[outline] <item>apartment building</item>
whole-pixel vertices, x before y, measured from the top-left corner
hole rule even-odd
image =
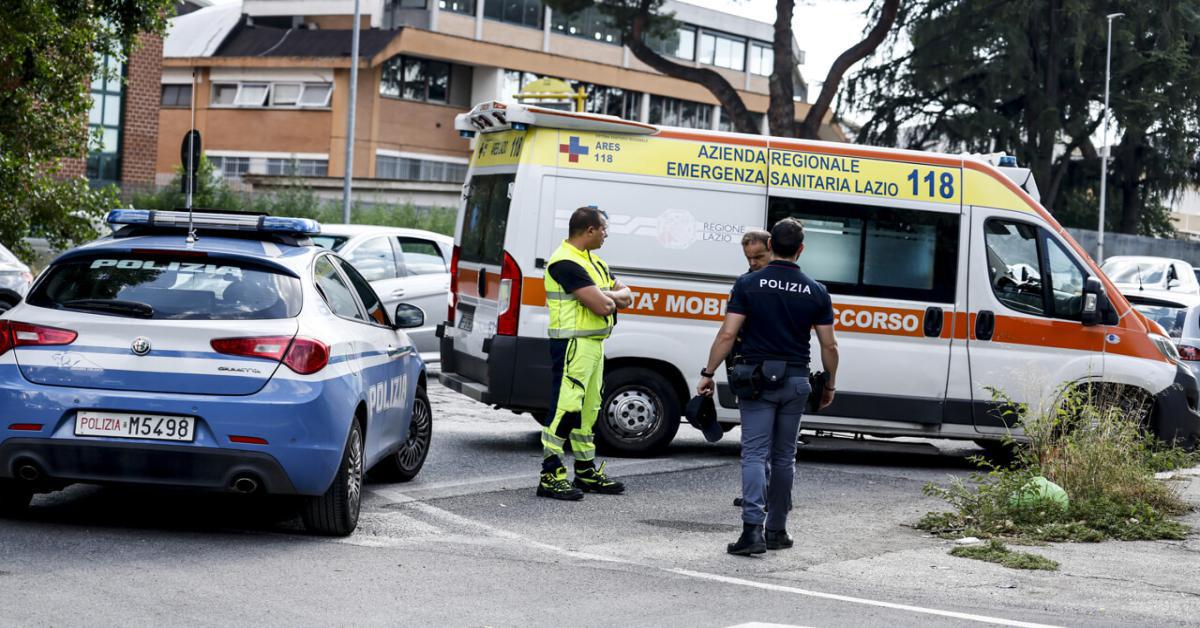
[[[438,205],[454,204],[465,173],[470,144],[453,130],[453,117],[478,101],[511,99],[526,83],[546,76],[564,79],[588,92],[587,110],[651,123],[705,129],[729,129],[729,121],[708,91],[696,84],[663,76],[635,59],[603,16],[589,10],[571,17],[560,16],[537,0],[363,0],[353,165],[356,195],[360,200]],[[246,0],[239,4],[210,6],[174,19],[164,47],[158,161],[158,180],[168,181],[179,162],[180,142],[191,121],[190,105],[195,98],[195,126],[201,132],[205,153],[226,177],[269,188],[283,177],[301,177],[322,195],[338,196],[345,167],[353,0]],[[720,72],[738,89],[748,107],[762,118],[768,103],[768,77],[773,66],[772,25],[671,0],[666,5],[681,24],[677,32],[652,44],[679,63],[705,66]],[[797,116],[806,114],[805,82],[796,68]],[[844,140],[837,126],[826,126],[822,136]]]

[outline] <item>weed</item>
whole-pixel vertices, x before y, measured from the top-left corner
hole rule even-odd
[[[1001,542],[993,539],[986,544],[980,545],[955,547],[949,552],[952,556],[975,559],[1000,564],[1006,567],[1018,569],[1057,571],[1060,564],[1050,559],[1031,553],[1014,551],[1010,549]]]
[[[1022,542],[1182,539],[1190,528],[1170,518],[1191,509],[1169,485],[1155,479],[1154,472],[1197,463],[1197,454],[1163,444],[1145,432],[1151,401],[1147,396],[1100,387],[1066,390],[1058,407],[1050,412],[1032,412],[1025,406],[1009,402],[996,392],[999,407],[1024,430],[1025,442],[1014,443],[1011,463],[1002,465],[983,458],[972,459],[981,468],[966,481],[957,478],[945,486],[926,484],[925,494],[945,500],[953,510],[926,514],[916,526],[944,538],[971,536],[994,539],[1000,537]],[[1065,489],[1070,503],[1060,504],[1047,499],[1017,498],[1038,475]]]

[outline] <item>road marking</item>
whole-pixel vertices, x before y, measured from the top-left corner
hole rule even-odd
[[[994,617],[915,606],[814,591],[776,584],[766,583],[720,575],[674,568],[665,568],[661,570],[684,576],[771,591],[788,593],[851,603],[932,615],[990,624],[1028,628],[1054,628],[1053,625],[1033,623]]]
[[[395,490],[372,488],[371,492],[391,501],[419,511],[450,524],[481,530],[493,536],[567,557],[598,562],[625,564],[651,569],[680,576],[760,589],[904,611],[997,625],[1031,628],[1057,628],[1049,624],[1040,624],[987,616],[908,605],[808,590],[776,584],[766,583],[697,571],[663,567],[623,558],[567,549],[540,541],[457,514],[424,502]]]

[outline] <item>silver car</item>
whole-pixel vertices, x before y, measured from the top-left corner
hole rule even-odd
[[[421,309],[425,315],[426,326],[406,331],[427,365],[440,362],[438,340],[435,335],[436,324],[445,319],[450,283],[449,267],[453,246],[453,239],[442,234],[421,230],[363,225],[323,224],[321,234],[312,238],[317,245],[336,251],[356,268],[370,283],[385,305],[386,311],[393,312],[398,303],[408,303]]]
[[[22,262],[5,247],[0,244],[0,314],[6,311],[20,302],[27,292],[33,280],[33,276],[29,267]]]
[[[1174,341],[1184,364],[1188,366],[1196,376],[1200,379],[1200,295],[1151,290],[1126,290],[1122,292],[1138,311],[1161,326]]]

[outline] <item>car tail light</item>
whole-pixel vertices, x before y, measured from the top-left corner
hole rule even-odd
[[[517,335],[520,309],[522,277],[519,267],[511,255],[505,252],[502,267],[497,309],[498,314],[497,335],[513,336]]]
[[[328,364],[330,353],[329,346],[318,340],[304,337],[296,337],[283,360],[286,365],[297,373],[306,375],[318,372]]]
[[[1187,361],[1200,361],[1200,348],[1188,345],[1180,344],[1177,347],[1181,359]]]
[[[210,344],[214,350],[222,354],[270,359],[280,361],[299,374],[310,374],[318,372],[328,364],[329,356],[329,347],[321,341],[306,337],[267,336],[214,339]]]
[[[78,334],[71,330],[42,326],[16,321],[0,321],[0,355],[15,347],[28,346],[49,346],[70,344],[76,340]]]
[[[217,353],[246,357],[255,357],[276,360],[281,360],[285,353],[292,338],[288,336],[269,336],[267,337],[249,337],[214,339],[210,344]]]
[[[450,325],[454,325],[455,312],[458,296],[458,273],[460,253],[460,246],[453,246],[450,268],[450,287],[448,295],[448,304],[447,321]]]

